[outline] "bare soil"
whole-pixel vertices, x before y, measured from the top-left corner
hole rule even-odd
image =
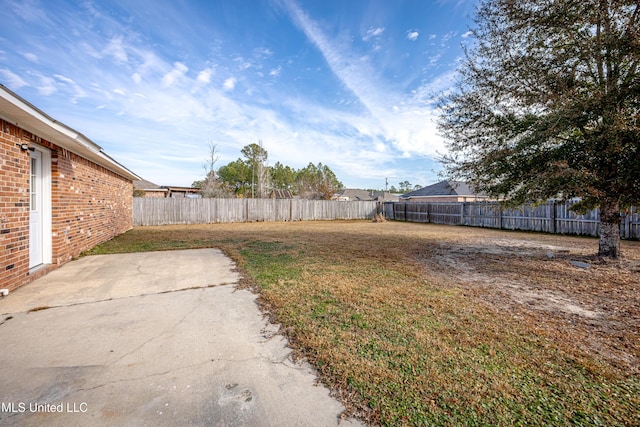
[[[615,261],[600,259],[593,254],[597,251],[597,239],[583,238],[456,227],[454,231],[442,230],[445,234],[436,237],[440,241],[434,247],[419,249],[415,255],[425,266],[426,274],[441,282],[461,287],[471,296],[494,309],[536,326],[540,332],[559,342],[593,355],[628,374],[640,376],[640,242],[622,242],[623,258]]]

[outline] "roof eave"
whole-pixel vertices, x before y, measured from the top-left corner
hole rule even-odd
[[[4,120],[13,124],[41,138],[51,142],[78,155],[86,158],[125,178],[132,180],[141,179],[137,175],[113,159],[104,152],[101,147],[82,134],[54,119],[16,94],[0,83],[0,116]]]

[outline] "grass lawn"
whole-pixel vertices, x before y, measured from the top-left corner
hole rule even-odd
[[[92,250],[88,254],[217,247],[233,258],[244,275],[244,284],[257,290],[264,309],[277,321],[299,355],[306,357],[317,369],[322,380],[345,403],[349,412],[374,425],[640,425],[640,242],[623,242],[624,260],[612,264],[592,258],[598,243],[593,239],[459,227],[394,222],[332,221],[320,222],[224,224],[137,228]],[[573,266],[572,259],[592,264],[588,269]]]

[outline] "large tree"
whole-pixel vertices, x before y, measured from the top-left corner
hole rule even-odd
[[[344,185],[339,181],[334,173],[329,167],[320,162],[316,165],[310,163],[304,168],[300,169],[296,174],[296,192],[300,197],[310,199],[319,199],[330,200],[336,193],[344,188]]]
[[[253,197],[266,197],[269,178],[268,168],[266,164],[268,156],[267,150],[263,148],[262,142],[260,139],[259,142],[247,145],[240,152],[245,156],[247,163],[250,168],[252,173],[251,188],[252,188],[251,195]]]
[[[250,166],[239,157],[237,160],[219,168],[218,175],[222,181],[224,183],[231,188],[238,195],[242,195],[246,196],[251,195],[252,181],[252,170]]]
[[[619,219],[625,208],[640,201],[640,2],[624,0],[481,0],[476,13],[473,44],[469,49],[459,70],[456,89],[443,98],[440,129],[447,140],[449,152],[442,157],[447,170],[454,177],[471,181],[481,191],[514,204],[541,201],[556,197],[582,200],[573,208],[578,211],[600,207],[600,226],[599,256],[615,258],[620,255]]]

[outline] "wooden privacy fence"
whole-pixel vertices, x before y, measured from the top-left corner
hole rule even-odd
[[[571,204],[553,202],[537,206],[526,206],[515,209],[501,209],[497,203],[479,202],[437,203],[395,202],[386,202],[383,211],[386,218],[404,221],[495,228],[502,229],[546,232],[550,233],[595,236],[599,236],[599,209],[593,210],[584,215],[579,215],[570,210]],[[637,208],[632,207],[621,219],[620,234],[623,239],[640,239],[640,213]]]
[[[269,222],[286,221],[353,219],[365,219],[372,218],[376,213],[377,201],[337,201],[290,199],[237,199],[203,198],[198,199],[182,198],[150,198],[134,197],[133,202],[133,226],[142,226],[181,224],[199,224],[265,221]]]

